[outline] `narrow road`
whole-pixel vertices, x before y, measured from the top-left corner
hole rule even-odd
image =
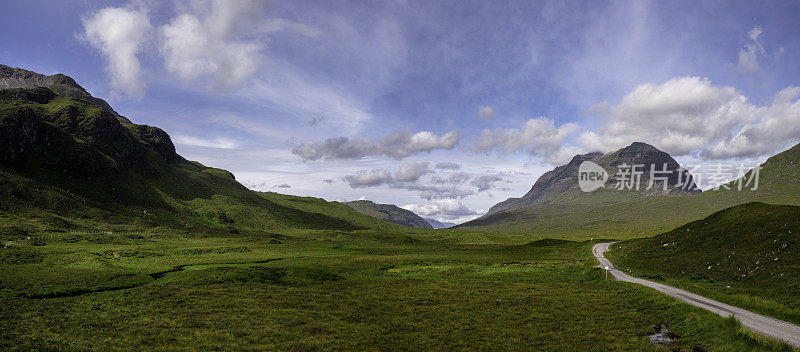
[[[618,280],[640,284],[654,289],[667,295],[694,306],[702,308],[724,317],[734,316],[745,327],[762,335],[783,341],[795,347],[800,348],[800,326],[732,306],[680,289],[659,283],[633,277],[616,268],[610,261],[605,258],[604,254],[612,243],[601,243],[593,246],[593,252],[600,264],[601,268],[609,267],[609,273]]]

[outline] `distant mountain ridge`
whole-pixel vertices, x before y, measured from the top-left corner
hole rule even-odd
[[[435,229],[441,229],[448,228],[452,227],[456,225],[455,223],[447,222],[441,222],[435,219],[429,218],[423,218]]]
[[[361,213],[385,221],[402,225],[408,227],[433,228],[430,223],[418,215],[408,210],[389,204],[378,204],[368,200],[359,200],[344,203]]]
[[[681,196],[699,193],[700,189],[695,185],[693,176],[686,170],[679,174],[680,165],[668,154],[646,143],[636,142],[617,151],[605,154],[596,152],[575,156],[568,164],[560,166],[544,174],[535,182],[530,191],[520,198],[510,198],[491,207],[487,215],[511,209],[541,204],[559,204],[621,202],[652,195],[664,195]],[[603,167],[610,175],[605,187],[589,193],[583,191],[579,188],[578,177],[579,166],[585,161],[590,161]],[[618,180],[617,170],[619,166],[624,164],[631,165],[644,165],[638,190],[617,190],[613,187]],[[662,181],[654,181],[653,188],[646,189],[649,184],[651,167],[658,171],[668,170],[666,191]]]

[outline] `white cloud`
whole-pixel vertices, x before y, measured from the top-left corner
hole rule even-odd
[[[496,115],[492,106],[479,106],[478,109],[478,115],[480,118],[489,119],[493,118]]]
[[[673,155],[683,155],[702,150],[708,144],[726,138],[732,129],[755,118],[755,108],[748,104],[746,98],[733,88],[713,86],[707,79],[696,77],[683,77],[672,79],[660,85],[644,84],[639,86],[623,98],[619,105],[612,107],[607,120],[597,131],[583,133],[579,139],[585,150],[605,152],[615,150],[636,141],[646,142]]]
[[[458,172],[460,173],[455,173],[448,176],[449,177],[433,176],[430,181],[435,184],[462,184],[471,178],[471,176],[462,172]]]
[[[751,42],[747,44],[746,43],[744,48],[740,50],[738,58],[738,63],[737,65],[740,70],[748,72],[753,72],[758,70],[759,68],[757,60],[757,54],[763,55],[765,51],[763,45],[758,40],[758,38],[763,32],[762,28],[757,26],[752,29],[748,32],[748,37]]]
[[[758,120],[741,128],[735,135],[731,136],[708,150],[707,155],[716,158],[741,157],[751,157],[772,154],[797,143],[800,136],[800,99],[800,87],[789,87],[776,94],[771,106],[758,108],[757,112]]]
[[[472,185],[478,188],[478,191],[481,192],[489,190],[495,185],[493,184],[502,180],[501,177],[493,175],[484,175],[479,177],[478,177],[471,182]]]
[[[346,182],[353,188],[369,187],[378,186],[392,182],[391,175],[387,170],[375,169],[373,170],[362,170],[354,175],[348,175],[343,178],[345,182]]]
[[[695,155],[712,158],[754,157],[772,154],[798,142],[800,135],[800,102],[800,87],[789,87],[779,92],[769,106],[757,106],[749,103],[746,97],[732,87],[714,86],[706,79],[698,77],[684,77],[672,79],[660,85],[645,84],[638,87],[623,98],[619,105],[611,107],[606,121],[597,131],[583,133],[579,139],[583,151],[612,151],[636,141],[646,142],[674,156]]]
[[[430,164],[426,162],[406,162],[408,163],[403,163],[395,175],[395,180],[399,182],[416,182],[422,176],[432,171],[429,168]]]
[[[359,159],[367,156],[386,155],[399,159],[415,154],[440,149],[453,149],[459,140],[459,131],[452,131],[438,136],[426,130],[412,135],[406,132],[395,132],[378,141],[374,141],[367,139],[350,139],[346,137],[330,138],[324,141],[304,143],[294,148],[293,153],[306,160],[333,159]]]
[[[190,146],[206,147],[210,148],[229,149],[233,149],[237,148],[237,144],[235,141],[228,139],[219,137],[212,139],[183,135],[178,135],[173,138],[174,144],[180,144]]]
[[[450,169],[455,170],[460,169],[461,166],[459,164],[452,162],[437,162],[435,166],[436,169]]]
[[[107,7],[83,19],[84,31],[82,35],[94,48],[102,52],[107,61],[106,70],[110,76],[111,98],[116,99],[125,96],[139,99],[144,95],[145,85],[141,80],[142,70],[137,56],[141,50],[144,42],[153,30],[146,12],[143,8],[123,8]]]
[[[473,150],[486,153],[494,151],[501,153],[510,153],[525,150],[532,155],[542,157],[548,160],[556,160],[565,138],[578,130],[578,125],[569,123],[556,127],[553,120],[541,116],[527,121],[521,129],[486,129],[482,131],[478,141],[473,145]]]
[[[193,13],[183,13],[159,28],[161,47],[160,48],[166,68],[186,81],[192,81],[204,76],[210,76],[217,86],[228,87],[236,87],[250,79],[256,72],[262,44],[255,40],[241,39],[253,34],[253,28],[257,28],[257,17],[265,4],[255,1],[233,1],[213,0],[205,6],[195,6]]]
[[[430,217],[433,216],[461,217],[471,215],[478,215],[481,213],[469,208],[456,199],[441,199],[434,201],[430,204],[421,205],[411,204],[403,206],[404,209],[409,210],[419,215]]]

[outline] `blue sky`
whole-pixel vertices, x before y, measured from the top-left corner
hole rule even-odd
[[[500,200],[525,193],[540,174],[578,153],[613,150],[637,140],[650,143],[687,163],[740,162],[755,163],[800,141],[799,32],[800,2],[647,1],[521,2],[485,1],[121,1],[104,3],[89,1],[4,1],[0,6],[7,15],[1,23],[0,63],[46,73],[66,73],[135,122],[156,125],[169,132],[182,156],[231,171],[250,188],[339,200],[363,198],[401,205],[437,219],[461,221],[478,215]]]

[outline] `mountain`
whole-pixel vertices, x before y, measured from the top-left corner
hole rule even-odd
[[[759,188],[738,190],[740,179],[743,184],[753,176],[753,170],[738,180],[732,181],[717,190],[711,190],[687,196],[655,195],[633,199],[625,202],[554,204],[550,203],[538,204],[497,212],[457,226],[476,231],[494,231],[516,233],[535,233],[541,236],[580,239],[592,237],[619,238],[640,237],[659,234],[686,223],[700,219],[723,209],[750,202],[760,202],[772,204],[800,205],[800,144],[769,158],[759,166]]]
[[[437,220],[430,218],[423,218],[435,229],[441,229],[448,228],[452,227],[456,225],[455,223],[447,222],[441,222]]]
[[[86,101],[97,105],[124,123],[131,123],[131,121],[117,113],[106,101],[92,96],[72,78],[60,73],[48,76],[19,68],[14,68],[0,64],[0,89],[25,88],[45,87],[64,97],[73,98]]]
[[[302,200],[291,202],[286,198],[265,197],[239,184],[230,172],[189,161],[178,155],[169,135],[157,127],[133,124],[93,98],[71,78],[63,75],[46,76],[18,69],[9,70],[3,66],[3,86],[43,84],[39,86],[0,90],[0,233],[9,228],[28,232],[43,231],[88,230],[120,228],[129,230],[159,226],[184,230],[201,229],[206,232],[270,231],[284,229],[321,229],[352,230],[370,228],[391,228],[395,226],[362,215],[338,203],[316,201],[313,207],[301,206]],[[60,94],[49,87],[59,88]]]
[[[635,270],[634,274],[664,280],[689,288],[700,286],[717,294],[727,303],[740,305],[754,305],[748,309],[760,310],[765,314],[776,315],[771,309],[782,306],[793,313],[782,318],[800,322],[800,303],[797,299],[797,293],[800,286],[800,231],[800,207],[753,202],[732,207],[714,213],[705,218],[681,226],[657,236],[621,242],[613,246],[610,255],[621,268]],[[747,299],[742,302],[737,301],[744,295],[755,296],[759,299]],[[726,297],[735,293],[737,297]]]
[[[365,200],[358,200],[344,203],[360,213],[374,217],[381,220],[409,227],[434,228],[427,221],[418,215],[412,212],[390,204],[377,204],[371,201]]]
[[[575,156],[568,164],[556,168],[542,175],[535,183],[529,192],[520,198],[511,198],[490,208],[486,215],[511,209],[539,204],[556,204],[624,202],[632,199],[655,195],[669,195],[680,196],[700,193],[690,173],[679,174],[680,165],[668,154],[648,144],[637,142],[615,152],[604,154],[598,152]],[[585,192],[580,189],[578,180],[580,166],[585,160],[599,165],[610,174],[605,187],[591,192]],[[633,165],[643,165],[639,189],[626,190],[622,191],[615,189],[613,185],[620,181],[619,168],[622,164]],[[652,167],[659,171],[666,170],[666,188],[663,180],[654,179],[653,186],[648,189]],[[678,186],[685,183],[686,187]]]

